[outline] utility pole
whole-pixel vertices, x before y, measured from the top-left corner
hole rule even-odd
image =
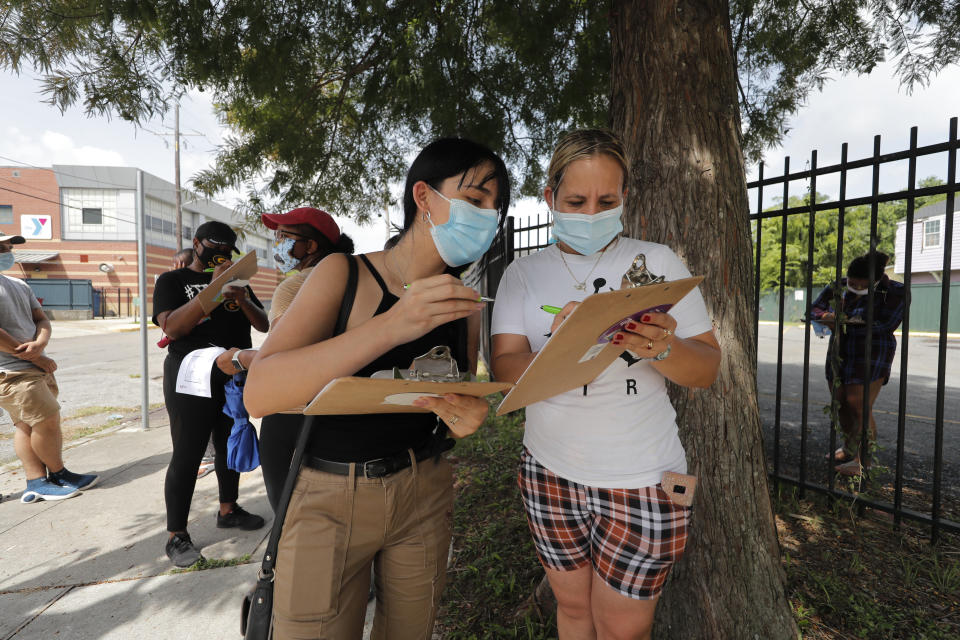
[[[140,324],[141,358],[141,425],[139,430],[149,429],[149,380],[148,357],[148,336],[146,302],[147,289],[146,284],[146,274],[147,270],[145,232],[145,215],[144,211],[145,199],[143,171],[138,169],[136,180],[136,226],[137,248],[138,278],[138,289]]]
[[[180,146],[179,109],[179,100],[175,106],[174,139],[175,161],[175,190],[176,212],[176,245],[178,253],[183,247],[182,216],[181,193],[180,170]]]
[[[182,207],[182,192],[180,180],[180,144],[181,138],[192,136],[206,137],[202,134],[197,132],[184,134],[180,133],[179,114],[179,98],[175,104],[174,115],[174,125],[172,133],[159,132],[144,128],[144,130],[157,136],[165,138],[171,136],[173,137],[175,173],[175,203],[176,223],[175,221],[176,246],[178,251],[183,248]],[[163,127],[169,130],[169,127]]]

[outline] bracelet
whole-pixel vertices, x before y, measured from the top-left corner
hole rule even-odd
[[[247,370],[247,368],[243,366],[240,360],[240,355],[243,350],[238,350],[233,356],[231,360],[233,366],[242,372]]]
[[[669,355],[671,351],[672,345],[668,344],[667,348],[661,352],[654,356],[653,360],[657,361],[661,361],[666,359]]]

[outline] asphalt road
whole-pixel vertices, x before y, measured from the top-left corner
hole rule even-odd
[[[108,332],[57,338],[57,331],[45,352],[59,364],[56,376],[60,392],[61,415],[65,419],[92,412],[98,413],[92,418],[104,421],[113,415],[140,411],[142,392],[140,336],[138,332]],[[148,332],[148,385],[149,405],[156,406],[163,403],[162,380],[162,364],[167,352],[155,346],[161,335],[157,329]],[[12,457],[12,426],[6,414],[0,417],[0,461]],[[261,344],[265,336],[253,330],[254,345]]]
[[[889,383],[881,390],[874,407],[879,443],[879,462],[891,471],[880,476],[881,480],[892,481],[896,458],[901,377],[906,379],[903,474],[906,492],[917,491],[911,506],[929,512],[933,483],[938,364],[938,338],[913,335],[910,339],[906,375],[902,376],[899,349],[894,362]],[[783,338],[779,469],[783,474],[795,477],[799,475],[800,448],[803,401],[804,328],[786,327]],[[807,422],[807,473],[811,479],[825,484],[829,467],[825,457],[829,451],[829,417],[823,410],[830,402],[824,370],[828,340],[815,337],[811,332],[808,383]],[[960,510],[960,385],[960,340],[947,340],[947,350],[943,413],[943,467],[941,485],[945,506]],[[758,391],[768,462],[774,465],[775,418],[777,383],[777,326],[761,325],[759,333]]]
[[[47,351],[59,364],[57,376],[61,392],[60,399],[66,418],[99,406],[118,413],[139,408],[141,393],[139,333],[110,333],[53,339]],[[906,401],[904,478],[907,486],[929,496],[932,490],[938,347],[937,338],[912,336],[910,342]],[[784,332],[783,349],[779,469],[795,477],[799,472],[804,350],[804,328],[788,327]],[[828,341],[810,336],[807,432],[808,475],[825,483],[828,466],[824,458],[829,450],[829,419],[822,411],[829,401],[823,370]],[[960,505],[960,384],[960,339],[948,341],[944,409],[942,486],[946,497]],[[768,458],[772,465],[774,458],[777,365],[777,327],[762,324],[759,334],[758,390]],[[900,356],[898,352],[889,384],[880,392],[875,408],[880,444],[879,461],[893,470],[895,465],[900,375]],[[162,362],[166,352],[154,346],[160,332],[149,332],[149,394],[151,406],[162,402]],[[0,435],[13,429],[5,416],[0,419]],[[265,337],[254,331],[254,344],[259,345]],[[0,440],[0,450],[9,446],[9,439]]]

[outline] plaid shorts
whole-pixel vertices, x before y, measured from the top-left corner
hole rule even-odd
[[[636,489],[616,489],[596,488],[568,481],[544,468],[525,447],[521,460],[519,483],[529,525],[540,561],[548,568],[562,571],[580,568],[590,562],[598,575],[622,595],[635,599],[652,599],[658,596],[673,564],[681,558],[686,544],[689,508],[674,504],[659,485]]]

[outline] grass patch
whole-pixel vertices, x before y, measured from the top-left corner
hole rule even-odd
[[[69,439],[71,440],[78,439],[94,435],[105,430],[119,425],[123,422],[123,418],[117,418],[98,425],[93,425],[69,431]]]
[[[249,563],[252,555],[246,554],[236,558],[227,559],[209,558],[202,558],[189,567],[172,569],[169,573],[176,574],[228,567],[241,565]]]
[[[105,406],[90,406],[88,407],[82,407],[71,413],[71,415],[66,419],[82,418],[107,413],[120,413],[129,410],[121,407]]]
[[[960,550],[956,536],[942,533],[942,542],[936,546],[929,545],[929,528],[905,523],[896,531],[890,518],[869,510],[864,515],[847,501],[832,500],[818,495],[801,501],[793,488],[786,487],[772,494],[786,573],[788,579],[787,592],[797,621],[806,640],[823,640],[841,638],[952,640],[960,637]]]
[[[525,519],[517,486],[517,467],[522,444],[522,412],[499,418],[494,417],[491,410],[491,417],[473,436],[458,441],[450,460],[456,465],[455,480],[456,499],[453,530],[453,556],[448,571],[448,582],[438,618],[437,635],[448,640],[519,638],[535,640],[557,637],[553,621],[544,624],[527,616],[517,616],[517,610],[534,590],[542,575]],[[500,395],[492,399],[493,407],[500,403]]]

